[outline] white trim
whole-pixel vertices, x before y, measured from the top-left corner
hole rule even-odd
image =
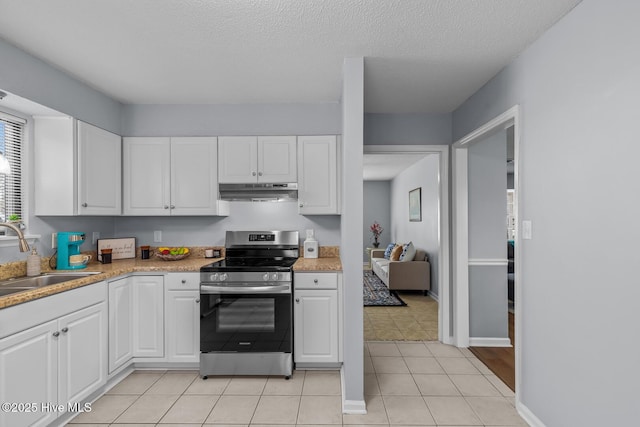
[[[519,401],[516,399],[516,409],[520,416],[526,421],[529,426],[534,427],[545,427],[545,425],[540,419],[536,417],[530,409]]]
[[[522,324],[522,291],[524,284],[522,278],[522,247],[519,229],[522,188],[520,181],[520,144],[521,126],[520,109],[519,105],[515,105],[500,115],[461,138],[452,145],[452,216],[453,256],[452,263],[453,281],[452,285],[454,329],[455,333],[454,340],[456,345],[463,347],[468,345],[469,337],[468,232],[468,210],[467,147],[499,130],[514,125],[514,187],[515,191],[514,206],[514,215],[516,219],[515,242],[515,280],[518,285],[515,288],[515,386],[516,404],[520,403],[522,362],[521,350]],[[449,289],[443,289],[443,295]]]
[[[24,125],[27,123],[26,119],[1,111],[0,112],[0,119],[10,121]]]
[[[505,338],[475,337],[470,337],[469,341],[469,345],[473,347],[513,347],[509,338]]]
[[[346,400],[342,399],[342,413],[346,414],[363,415],[367,415],[366,405],[364,400]]]
[[[453,310],[453,344],[462,347],[469,347],[469,298],[468,275],[468,188],[467,184],[468,178],[468,156],[467,149],[454,146],[453,151],[453,192],[452,203],[453,215],[452,234],[454,243],[453,254],[453,281],[452,288]]]
[[[452,344],[452,330],[449,320],[451,318],[449,306],[450,271],[449,246],[450,248],[449,235],[450,228],[449,221],[449,153],[450,147],[446,145],[364,145],[364,154],[400,154],[437,154],[439,158],[439,237],[440,243],[438,271],[438,284],[439,288],[438,297],[439,318],[438,323],[438,340],[446,344]]]
[[[508,266],[508,259],[479,259],[475,258],[477,259],[468,259],[468,265],[471,266]]]

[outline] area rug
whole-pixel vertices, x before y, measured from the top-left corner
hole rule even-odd
[[[395,291],[390,291],[382,281],[370,270],[365,270],[363,273],[363,298],[364,306],[406,306],[407,304],[399,297]]]

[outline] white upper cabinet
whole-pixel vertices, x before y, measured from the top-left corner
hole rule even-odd
[[[158,216],[181,215],[228,215],[227,202],[218,201],[217,174],[217,137],[132,137],[124,139],[123,170],[124,189],[123,214],[128,215],[151,215]]]
[[[297,181],[296,146],[296,136],[233,136],[233,137],[219,137],[219,153],[218,166],[220,183],[288,183]]]
[[[121,137],[91,125],[78,121],[77,126],[78,150],[78,214],[83,215],[121,215],[121,152],[122,146]]]
[[[298,187],[299,213],[304,215],[321,214],[340,214],[339,205],[338,152],[336,136],[298,136]]]
[[[86,123],[81,122],[69,117],[36,117],[34,121],[35,203],[35,215],[121,215],[121,137]]]

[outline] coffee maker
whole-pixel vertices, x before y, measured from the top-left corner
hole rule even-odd
[[[85,268],[87,265],[81,265],[71,266],[69,262],[69,256],[80,254],[80,246],[85,242],[85,233],[81,232],[57,232],[57,270],[80,269]]]

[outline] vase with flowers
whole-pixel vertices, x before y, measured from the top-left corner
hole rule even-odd
[[[378,248],[380,244],[379,239],[380,236],[384,229],[382,227],[377,221],[373,221],[375,222],[370,226],[370,230],[373,236],[373,243],[372,243],[375,248]]]

